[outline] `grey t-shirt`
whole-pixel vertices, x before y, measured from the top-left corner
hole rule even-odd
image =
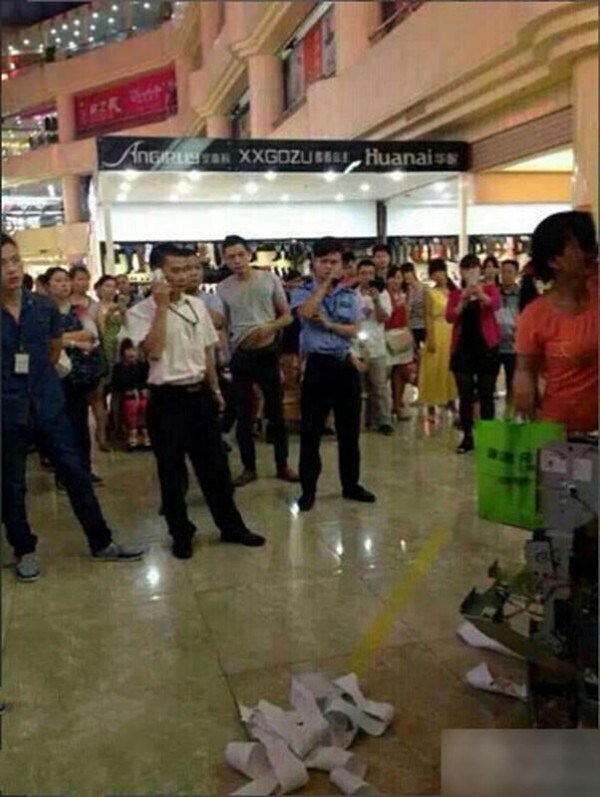
[[[276,305],[287,307],[287,301],[283,287],[279,279],[276,275],[266,271],[253,270],[248,280],[241,280],[232,275],[217,285],[217,294],[225,308],[228,321],[231,349],[233,351],[250,331],[259,326],[269,323],[278,317]]]

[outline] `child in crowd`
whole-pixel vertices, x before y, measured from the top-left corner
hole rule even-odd
[[[146,412],[148,395],[147,386],[149,367],[147,362],[139,358],[138,351],[130,339],[124,339],[120,346],[118,362],[114,365],[112,379],[113,390],[121,396],[120,411],[123,426],[127,432],[127,449],[132,450],[139,448],[150,448],[151,446],[146,424]]]

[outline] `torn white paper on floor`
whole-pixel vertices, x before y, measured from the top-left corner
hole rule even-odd
[[[301,673],[292,676],[290,701],[295,710],[286,711],[262,699],[255,708],[239,707],[241,719],[254,742],[232,742],[226,748],[226,760],[230,766],[252,780],[233,794],[237,797],[265,797],[272,794],[288,794],[301,788],[309,781],[308,768],[328,772],[331,781],[343,794],[367,797],[377,794],[374,788],[364,780],[367,768],[365,763],[347,749],[360,730],[372,736],[381,736],[393,721],[394,709],[390,704],[369,700],[361,693],[357,676],[353,673],[331,682],[322,673]]]
[[[468,672],[466,676],[467,683],[474,688],[492,693],[503,695],[524,701],[527,701],[527,687],[523,684],[518,684],[507,678],[501,677],[494,677],[491,673],[487,664],[483,663]]]
[[[471,647],[488,650],[517,659],[523,660],[523,657],[486,635],[470,622],[466,621],[457,629],[457,634],[461,640]]]

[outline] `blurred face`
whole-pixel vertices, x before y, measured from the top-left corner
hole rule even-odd
[[[19,252],[16,246],[12,244],[4,244],[1,249],[1,268],[2,290],[10,292],[19,290],[21,288],[23,279],[23,266]]]
[[[188,286],[189,282],[189,269],[186,257],[166,256],[163,261],[162,268],[165,279],[172,289],[179,292],[184,292]]]
[[[573,280],[586,279],[598,270],[598,255],[597,251],[584,251],[578,241],[572,236],[566,244],[562,253],[550,261],[550,265],[559,276]]]
[[[517,274],[517,270],[514,265],[515,264],[507,263],[505,264],[501,264],[500,269],[500,273],[502,287],[511,288],[516,284]]]
[[[488,261],[484,262],[483,269],[483,275],[486,281],[493,281],[497,275],[497,270],[495,265],[493,261]]]
[[[79,296],[83,296],[88,293],[90,286],[90,275],[88,271],[78,270],[73,277],[71,281],[73,295]]]
[[[464,280],[467,285],[476,284],[481,278],[481,268],[476,266],[472,267],[466,268],[460,268],[461,279]]]
[[[117,277],[116,282],[117,291],[121,295],[129,297],[132,292],[132,286],[128,278],[125,275]]]
[[[188,257],[187,262],[189,271],[188,276],[189,281],[188,286],[188,290],[192,293],[197,293],[203,281],[203,267],[199,257]]]
[[[343,262],[343,273],[345,277],[352,278],[356,276],[356,261],[350,261],[348,262]]]
[[[382,273],[386,271],[391,261],[389,254],[385,250],[375,252],[371,259],[374,261],[375,267],[377,273]]]
[[[303,278],[299,277],[291,280],[288,280],[285,284],[285,289],[290,292],[298,288],[302,285],[302,279]]]
[[[431,279],[436,287],[444,287],[447,281],[446,272],[439,270],[435,270],[431,275]]]
[[[400,291],[403,283],[403,276],[401,272],[397,272],[394,276],[390,277],[387,281],[388,286],[390,286],[393,290]]]
[[[49,295],[57,301],[62,301],[68,299],[71,294],[71,282],[67,274],[63,272],[57,272],[53,274],[48,283]]]
[[[403,275],[404,277],[404,281],[406,285],[410,288],[415,286],[417,283],[416,277],[414,273],[412,272],[407,272]]]
[[[313,257],[313,271],[318,281],[321,281],[331,276],[335,279],[342,271],[342,254],[339,252],[333,252],[321,257]]]
[[[361,266],[358,270],[358,283],[361,288],[369,287],[369,283],[375,279],[375,266]]]
[[[226,248],[224,252],[224,259],[227,266],[232,273],[238,275],[244,273],[250,268],[251,254],[247,248],[242,244],[234,244]]]
[[[98,289],[97,293],[100,300],[107,302],[112,302],[116,299],[117,287],[116,281],[111,279],[112,280],[106,280]]]
[[[132,346],[124,349],[123,354],[123,361],[129,364],[137,362],[137,353],[136,348]]]

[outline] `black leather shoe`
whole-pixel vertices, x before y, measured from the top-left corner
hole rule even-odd
[[[456,453],[461,454],[467,453],[474,450],[474,441],[472,437],[468,435],[465,435],[462,441],[456,449]]]
[[[250,547],[260,547],[264,545],[266,541],[265,538],[260,535],[254,533],[247,529],[243,529],[243,530],[229,534],[221,533],[221,540],[223,543],[238,544]]]
[[[193,555],[193,539],[191,535],[190,537],[179,538],[173,542],[172,549],[173,556],[179,559],[190,559]]]
[[[343,498],[350,500],[366,503],[374,503],[376,499],[375,495],[358,484],[355,488],[350,491],[343,491]]]
[[[296,503],[299,511],[304,512],[310,511],[313,507],[315,502],[315,495],[302,494],[298,499]]]

